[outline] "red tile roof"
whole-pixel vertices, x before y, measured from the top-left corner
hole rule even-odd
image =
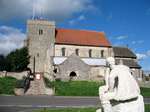
[[[109,47],[111,46],[110,42],[106,39],[104,32],[87,31],[85,30],[78,30],[62,29],[56,29],[56,44],[64,44],[77,45],[92,46],[100,46]]]

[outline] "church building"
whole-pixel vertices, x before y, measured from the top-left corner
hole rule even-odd
[[[30,57],[30,62],[29,66],[34,73],[39,73],[52,80],[61,80],[65,81],[72,80],[92,80],[97,81],[102,80],[104,75],[105,75],[107,66],[106,63],[106,58],[111,56],[115,57],[116,61],[121,60],[123,62],[133,70],[133,74],[138,75],[135,77],[141,78],[141,68],[138,64],[137,62],[137,58],[134,54],[130,49],[125,48],[126,52],[122,57],[122,52],[119,57],[118,55],[119,51],[122,47],[117,48],[112,46],[108,39],[106,37],[104,32],[93,31],[83,30],[76,30],[70,29],[56,28],[55,22],[43,20],[28,20],[27,23],[27,40],[26,44],[28,48]],[[127,60],[132,60],[132,62],[130,61],[130,65],[126,64]],[[126,56],[130,51],[132,55],[133,56]],[[134,66],[130,66],[131,65],[135,65]]]

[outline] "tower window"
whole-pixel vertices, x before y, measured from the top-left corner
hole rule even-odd
[[[76,49],[75,52],[78,57],[79,55],[79,49]]]
[[[41,28],[39,31],[39,35],[43,35],[43,30]]]
[[[66,49],[64,48],[60,49],[62,50],[62,56],[65,56],[65,53]]]
[[[103,59],[104,55],[104,50],[101,50],[101,56]]]
[[[92,50],[90,48],[89,53],[89,57],[92,57]]]
[[[39,53],[37,53],[37,57],[39,57]]]

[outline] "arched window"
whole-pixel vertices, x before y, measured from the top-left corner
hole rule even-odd
[[[89,57],[92,57],[92,50],[90,48],[89,53]]]
[[[43,35],[43,30],[41,29],[39,29],[39,35]]]
[[[65,56],[65,53],[66,49],[64,48],[60,49],[62,50],[62,56]]]
[[[103,59],[104,55],[104,50],[101,50],[101,56]]]
[[[79,55],[79,49],[76,49],[75,52],[78,57]]]

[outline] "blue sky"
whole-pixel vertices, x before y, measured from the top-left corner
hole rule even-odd
[[[50,20],[56,21],[57,27],[65,28],[78,29],[83,29],[100,31],[104,31],[107,37],[113,45],[119,46],[119,45],[123,46],[127,46],[135,52],[139,58],[139,62],[141,66],[142,66],[144,70],[150,70],[150,12],[150,0],[60,0],[22,0],[20,3],[20,0],[0,0],[0,14],[1,12],[0,21],[0,53],[8,54],[7,53],[14,49],[22,46],[22,41],[26,36],[25,31],[26,33],[26,20],[32,18],[33,10],[33,6],[35,10],[35,15],[39,16],[39,15]]]

